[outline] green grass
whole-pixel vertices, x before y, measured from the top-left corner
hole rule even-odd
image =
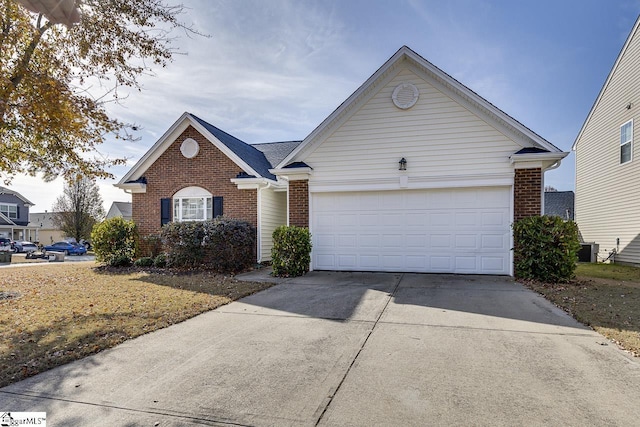
[[[576,269],[576,277],[582,277],[597,278],[632,282],[636,282],[640,283],[640,268],[617,264],[589,263],[579,263]]]

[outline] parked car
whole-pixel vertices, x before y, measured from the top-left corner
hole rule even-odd
[[[14,248],[14,241],[8,238],[2,237],[0,237],[0,250],[5,251],[13,250]]]
[[[33,252],[38,250],[37,245],[34,243],[27,241],[16,241],[18,242],[14,242],[13,249],[14,252],[17,253],[21,252],[28,253]]]
[[[45,246],[43,249],[47,252],[62,252],[66,255],[83,255],[87,252],[86,248],[82,245],[75,243],[65,241],[61,241],[55,243],[51,245]]]

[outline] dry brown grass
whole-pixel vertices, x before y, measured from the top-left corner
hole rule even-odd
[[[579,321],[591,327],[634,355],[640,357],[640,269],[626,266],[602,264],[585,264],[578,267],[577,272],[577,279],[565,284],[547,284],[531,282],[527,285],[570,314]]]
[[[205,272],[176,274],[160,272],[146,272],[135,269],[118,270],[99,268],[92,262],[38,265],[37,266],[4,268],[0,270],[0,386],[7,385],[38,373],[114,346],[128,339],[171,325],[271,286],[265,283],[241,282],[232,278]]]

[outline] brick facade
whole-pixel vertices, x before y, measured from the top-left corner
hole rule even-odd
[[[239,190],[231,181],[242,169],[238,166],[190,125],[173,143],[143,174],[147,181],[145,193],[132,193],[132,218],[137,224],[140,235],[159,233],[161,228],[161,212],[160,199],[165,198],[172,198],[175,193],[185,187],[196,186],[206,189],[214,196],[223,196],[223,214],[228,217],[245,220],[257,227],[257,190]],[[185,138],[192,138],[199,143],[199,151],[196,157],[187,160],[180,152],[180,147]]]
[[[514,188],[514,220],[516,221],[525,217],[541,215],[542,201],[542,170],[539,168],[531,169],[515,169]]]
[[[288,192],[289,196],[289,225],[293,225],[301,227],[309,227],[309,198],[308,181],[306,180],[289,181],[289,188]]]

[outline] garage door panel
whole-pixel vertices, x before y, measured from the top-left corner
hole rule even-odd
[[[410,190],[379,192],[327,193],[312,193],[313,269],[384,271],[445,272],[483,274],[510,274],[510,188],[501,188]]]
[[[346,254],[338,254],[337,259],[337,265],[338,269],[352,269],[358,267],[357,259],[357,255],[353,254]]]
[[[429,212],[429,226],[434,227],[439,227],[448,226],[452,225],[453,212],[447,211],[442,212]]]
[[[477,238],[478,236],[474,234],[459,234],[455,236],[455,249],[457,250],[461,249],[466,251],[469,250],[474,250],[478,248]]]
[[[508,241],[506,237],[502,234],[483,234],[481,237],[481,248],[486,249],[491,249],[496,250],[505,249],[508,245]]]

